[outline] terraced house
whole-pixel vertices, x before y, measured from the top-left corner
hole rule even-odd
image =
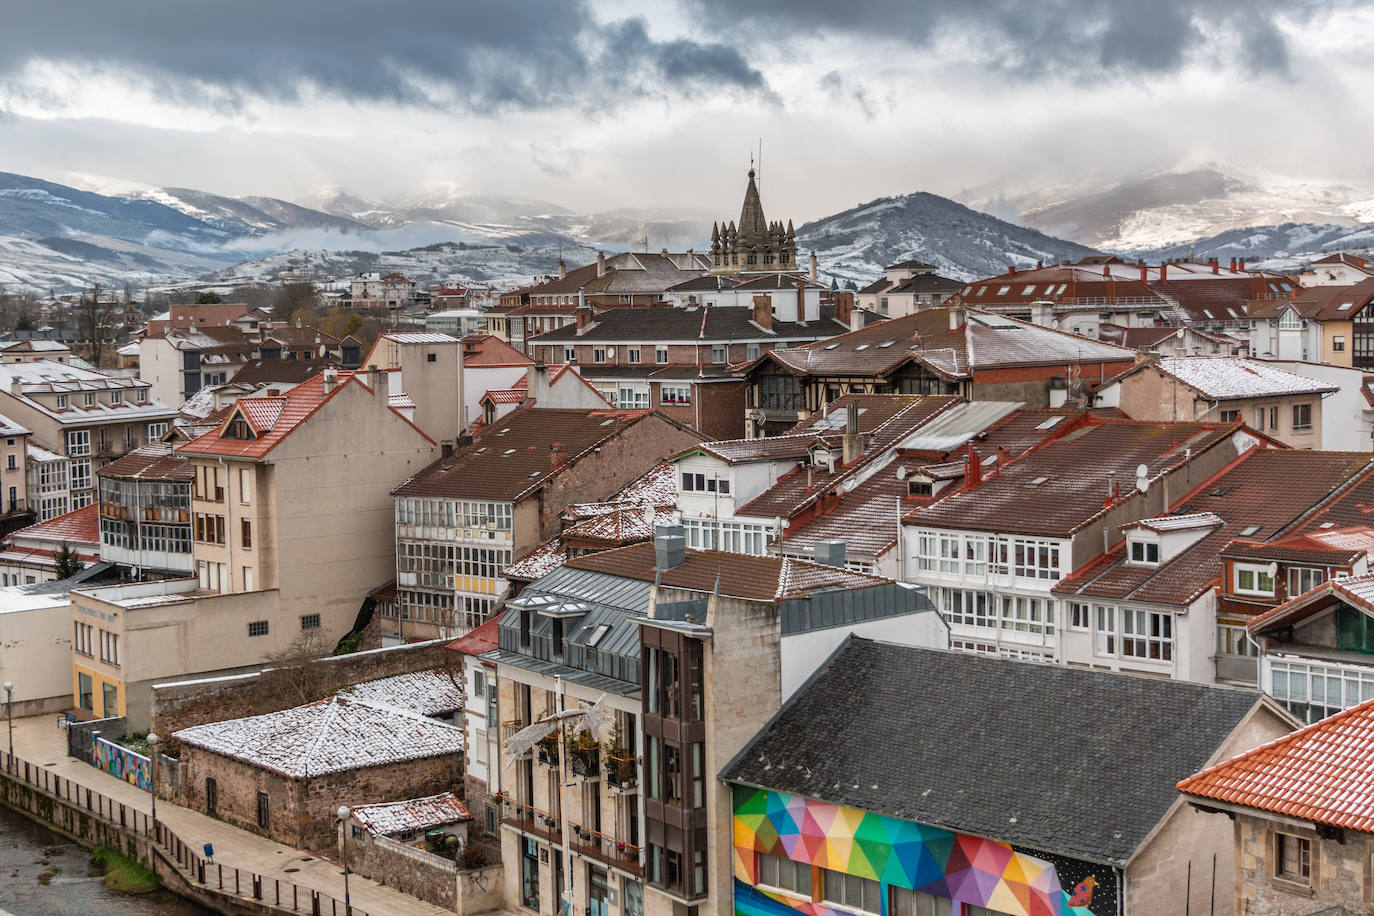
[[[677,450],[701,439],[695,432],[653,411],[521,408],[486,426],[470,444],[429,464],[394,490],[397,597],[393,620],[384,621],[383,634],[408,637],[458,635],[477,627],[493,613],[508,584],[503,575],[506,567],[558,533],[561,513],[568,504],[606,498]]]

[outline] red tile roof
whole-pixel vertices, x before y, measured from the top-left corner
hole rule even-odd
[[[55,543],[68,542],[74,545],[81,543],[99,543],[100,535],[98,505],[94,503],[31,526],[13,532],[10,537],[18,536],[23,538],[49,540]]]
[[[455,640],[447,644],[447,648],[468,655],[479,655],[498,648],[498,635],[499,615],[497,615]]]
[[[461,338],[463,350],[463,365],[468,368],[516,367],[533,365],[534,360],[493,335],[471,334]]]
[[[323,372],[294,388],[284,396],[241,398],[232,405],[224,420],[215,428],[182,445],[178,451],[184,454],[200,454],[257,459],[262,458],[304,423],[327,402],[351,385],[357,385],[372,394],[365,381],[365,374],[349,371],[337,371],[337,384],[326,391]],[[226,438],[224,434],[232,421],[240,414],[245,418],[256,434],[256,438],[244,440]],[[433,441],[393,406],[392,411],[428,441]]]
[[[1178,783],[1180,793],[1281,815],[1286,817],[1374,834],[1374,700],[1370,700],[1205,770]]]

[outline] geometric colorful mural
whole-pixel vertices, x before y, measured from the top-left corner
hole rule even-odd
[[[102,738],[95,738],[93,744],[93,765],[146,791],[151,790],[151,762],[149,758]]]
[[[1089,916],[1116,912],[1116,902],[1094,894],[1094,882],[1063,889],[1055,867],[1042,859],[1013,850],[1009,845],[872,813],[772,791],[734,786],[733,806],[735,905],[737,916],[850,916],[846,912],[757,887],[755,852],[773,855],[1018,916]],[[888,916],[888,894],[884,888],[881,916]]]

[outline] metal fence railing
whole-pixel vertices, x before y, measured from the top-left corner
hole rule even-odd
[[[108,824],[149,839],[155,849],[191,883],[211,891],[254,901],[292,913],[308,913],[312,916],[369,916],[357,906],[346,908],[344,902],[316,889],[232,866],[210,861],[161,822],[156,822],[147,814],[40,766],[0,751],[3,775],[80,809]]]

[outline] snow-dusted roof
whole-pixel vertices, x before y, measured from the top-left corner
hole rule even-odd
[[[26,454],[28,459],[41,462],[60,461],[64,461],[68,460],[66,457],[49,450],[30,441],[26,445]]]
[[[37,360],[32,362],[0,365],[0,388],[28,406],[63,423],[76,425],[120,419],[160,419],[174,415],[175,411],[155,400],[138,401],[128,396],[117,404],[98,402],[90,406],[74,401],[68,408],[56,409],[31,396],[35,394],[52,393],[64,394],[115,390],[132,391],[150,389],[150,383],[134,378],[118,376],[80,367],[74,362],[68,365],[46,360]],[[15,392],[15,383],[19,384],[19,392]]]
[[[503,572],[503,577],[509,579],[528,580],[532,581],[550,573],[562,566],[566,558],[566,554],[561,538],[555,537],[509,565]]]
[[[463,752],[463,729],[398,708],[338,696],[303,706],[267,714],[195,726],[175,732],[173,736],[186,745],[198,747],[297,779],[362,768]]]
[[[1236,357],[1193,356],[1161,359],[1155,364],[1163,372],[1171,375],[1208,398],[1227,399],[1280,396],[1289,394],[1322,393],[1339,390],[1336,386],[1295,374],[1260,361]]]
[[[420,831],[470,820],[472,816],[461,800],[450,791],[438,795],[396,802],[361,805],[352,808],[352,817],[372,835],[392,835],[407,831]]]
[[[379,705],[391,706],[427,716],[446,714],[460,710],[463,705],[463,691],[450,676],[436,669],[403,674],[360,683],[340,691],[341,695]]]
[[[1180,515],[1156,517],[1142,520],[1128,525],[1122,525],[1123,529],[1135,527],[1145,528],[1157,532],[1168,532],[1218,526],[1224,524],[1224,520],[1213,512],[1203,512]]]

